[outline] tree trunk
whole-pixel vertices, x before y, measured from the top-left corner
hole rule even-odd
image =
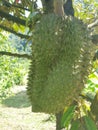
[[[54,12],[53,1],[54,0],[41,0],[44,11],[44,12],[48,14],[49,13],[53,13]]]
[[[63,113],[63,111],[62,111],[56,114],[56,130],[61,130],[61,120]]]

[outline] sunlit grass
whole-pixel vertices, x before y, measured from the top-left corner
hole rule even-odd
[[[31,108],[30,103],[28,100],[25,90],[25,88],[20,86],[15,88],[16,93],[15,93],[11,96],[7,98],[2,101],[2,104],[0,104],[0,130],[55,130],[55,120],[48,120],[50,116],[50,115],[42,113],[35,113],[31,112]],[[19,88],[20,87],[20,90],[19,92]]]

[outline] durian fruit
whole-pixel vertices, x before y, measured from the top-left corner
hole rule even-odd
[[[91,55],[92,44],[90,41],[88,32],[85,25],[77,19],[69,17],[63,19],[53,14],[47,14],[49,15],[44,15],[38,24],[36,25],[35,30],[33,34],[32,55],[32,59],[29,72],[28,78],[28,82],[27,93],[31,102],[32,106],[32,111],[35,112],[53,113],[57,113],[64,109],[64,107],[70,105],[73,101],[74,99],[78,98],[78,96],[84,86],[87,77],[91,68],[91,64],[92,54]]]

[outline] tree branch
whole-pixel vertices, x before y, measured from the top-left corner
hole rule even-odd
[[[22,38],[28,39],[30,37],[28,35],[24,35],[20,33],[18,33],[15,31],[2,25],[0,25],[0,28],[4,30],[12,33]]]
[[[72,0],[68,0],[64,3],[63,8],[64,6],[64,11],[67,16],[69,16],[69,15],[74,17],[74,11],[73,4]]]
[[[89,29],[93,27],[98,26],[98,18],[96,21],[88,25],[88,27]]]
[[[54,12],[53,1],[54,0],[41,0],[43,8],[45,13],[53,13]]]
[[[31,56],[27,54],[21,54],[8,52],[2,51],[0,51],[0,55],[4,55],[16,57],[20,58],[24,58],[31,59]]]
[[[57,1],[57,0],[54,1],[53,3],[53,0],[41,0],[45,13],[50,13],[50,12],[53,13],[54,12],[54,5],[53,4],[54,2]],[[66,15],[68,16],[68,15],[74,16],[74,8],[73,8],[73,3],[72,3],[72,0],[68,0],[64,4],[63,6],[64,7],[64,11]],[[59,1],[59,0],[58,0]]]
[[[12,7],[21,8],[19,9],[30,11],[30,10],[24,7],[14,4],[15,3],[12,4],[5,0],[2,0],[3,5],[7,7]]]
[[[10,21],[12,21],[18,24],[20,24],[24,26],[26,25],[26,20],[21,19],[12,15],[5,12],[1,10],[0,11],[0,16],[1,18],[5,18]]]

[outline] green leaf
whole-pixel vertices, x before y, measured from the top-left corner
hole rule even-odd
[[[71,106],[66,110],[68,111],[65,111],[62,117],[61,122],[61,127],[67,127],[68,126],[70,122],[73,117],[76,106]]]
[[[92,119],[88,116],[84,116],[83,118],[85,123],[86,130],[97,130],[96,125]]]

